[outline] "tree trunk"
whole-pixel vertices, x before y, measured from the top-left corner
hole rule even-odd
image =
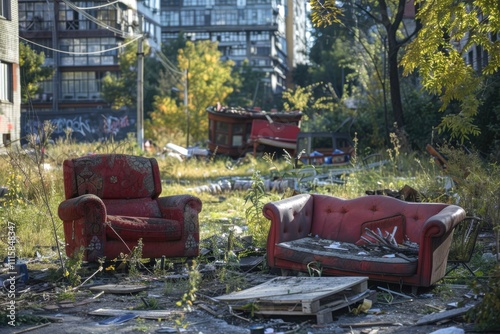
[[[399,72],[398,55],[399,47],[396,41],[395,32],[388,32],[388,60],[389,76],[390,90],[391,104],[392,106],[394,119],[397,125],[398,129],[403,129],[405,124],[403,114],[403,109],[401,97],[400,84]]]
[[[398,129],[402,130],[404,126],[403,110],[401,98],[399,73],[398,54],[401,44],[397,40],[397,31],[402,21],[406,0],[399,0],[397,11],[392,22],[389,17],[389,9],[385,0],[379,0],[379,8],[381,17],[381,21],[386,30],[388,41],[388,64],[390,89],[391,103],[393,111],[394,119],[397,125]]]

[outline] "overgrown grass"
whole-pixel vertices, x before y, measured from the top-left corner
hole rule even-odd
[[[0,184],[10,189],[8,196],[1,199],[0,212],[3,224],[9,221],[15,224],[18,240],[17,247],[18,255],[22,257],[32,256],[35,250],[40,246],[54,246],[55,242],[50,222],[52,215],[56,223],[56,229],[59,240],[63,242],[62,223],[57,216],[57,207],[64,198],[63,191],[62,161],[66,159],[94,153],[120,153],[144,155],[148,153],[138,151],[133,141],[128,141],[99,144],[76,144],[69,141],[61,141],[47,147],[40,171],[43,175],[43,181],[37,171],[41,162],[34,153],[26,154],[26,151],[11,152],[0,159]],[[203,160],[192,159],[187,161],[181,161],[161,155],[148,154],[158,160],[163,181],[163,196],[190,193],[199,197],[204,205],[200,217],[202,239],[214,234],[220,233],[220,221],[224,220],[241,222],[248,218],[247,213],[252,212],[255,220],[259,215],[261,205],[267,200],[275,200],[292,194],[263,191],[260,203],[252,200],[251,190],[236,190],[219,193],[199,192],[199,186],[216,182],[229,178],[256,178],[286,177],[294,167],[287,159],[272,157],[261,158],[247,157],[238,163],[228,158],[220,157]],[[387,163],[377,169],[364,169],[361,162],[363,157],[358,156],[354,165],[341,167],[345,168],[360,167],[357,171],[341,176],[345,184],[333,184],[325,186],[313,186],[310,191],[348,198],[365,195],[367,190],[386,189],[399,190],[408,185],[425,195],[427,201],[451,201],[450,197],[444,195],[442,173],[428,156],[419,157],[416,153],[402,154],[396,148],[382,153],[382,157]],[[266,237],[267,229],[256,226],[251,232],[262,233],[255,238],[262,241]],[[13,160],[22,165],[25,172],[13,169]],[[318,168],[317,174],[328,172]],[[48,199],[45,203],[44,196]]]

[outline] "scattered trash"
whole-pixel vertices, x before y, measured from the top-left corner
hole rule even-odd
[[[265,333],[265,329],[263,325],[253,325],[249,327],[250,331],[250,334],[263,334]]]
[[[161,327],[154,332],[158,333],[178,333],[177,329],[170,327]]]
[[[143,285],[138,285],[112,284],[108,284],[106,285],[102,285],[90,287],[91,292],[92,291],[96,291],[100,292],[102,291],[107,293],[120,294],[127,294],[134,293],[146,290],[148,289],[148,287]]]
[[[97,323],[100,325],[114,325],[121,324],[128,321],[136,318],[137,316],[136,314],[132,313],[128,313],[118,316],[108,318]]]
[[[436,331],[431,332],[430,334],[462,334],[466,332],[463,329],[455,327],[448,327],[450,328],[446,328],[440,329]]]

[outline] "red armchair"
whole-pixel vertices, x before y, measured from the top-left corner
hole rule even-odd
[[[84,250],[84,261],[94,262],[104,257],[108,260],[118,257],[120,253],[129,254],[141,238],[143,243],[142,258],[171,257],[193,257],[199,255],[199,228],[198,215],[202,207],[200,199],[189,195],[179,195],[160,197],[162,190],[159,168],[156,159],[120,154],[98,154],[67,160],[63,164],[65,199],[59,206],[58,215],[63,222],[66,245],[66,255],[71,256],[83,246]]]

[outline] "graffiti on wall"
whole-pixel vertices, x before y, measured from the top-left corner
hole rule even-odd
[[[64,138],[69,135],[73,139],[79,142],[85,142],[102,141],[110,139],[119,140],[126,139],[129,133],[135,133],[136,118],[133,111],[110,111],[106,112],[100,111],[87,111],[89,112],[67,113],[38,113],[36,116],[32,115],[24,115],[21,120],[22,124],[22,137],[26,138],[31,135],[37,138],[43,135],[44,122],[50,121],[53,131],[51,139]]]

